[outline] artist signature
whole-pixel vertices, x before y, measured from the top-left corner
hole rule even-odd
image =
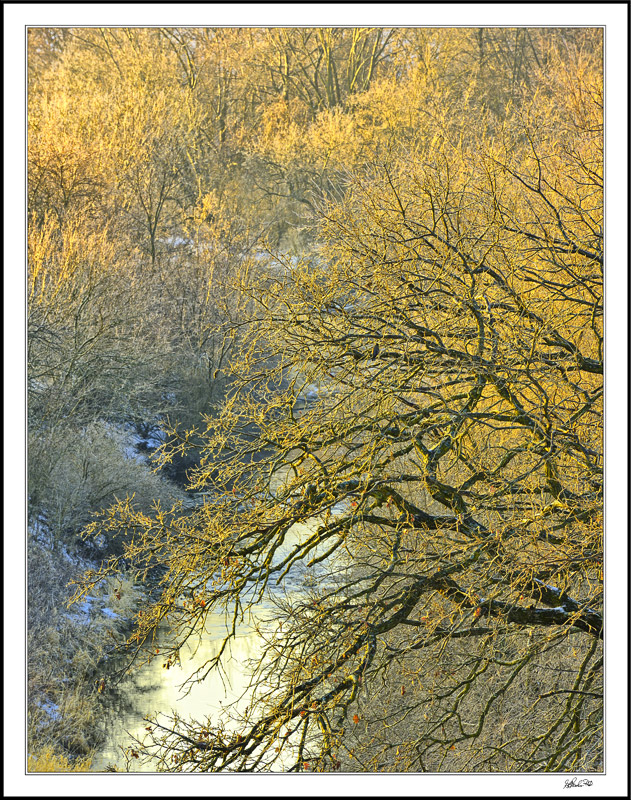
[[[588,779],[578,779],[574,777],[573,778],[565,780],[564,788],[576,788],[586,786],[590,786],[594,783]]]

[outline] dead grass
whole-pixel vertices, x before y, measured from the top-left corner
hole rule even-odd
[[[97,684],[107,650],[123,635],[138,599],[138,592],[129,579],[111,580],[82,604],[68,608],[66,604],[71,592],[67,584],[86,563],[71,559],[65,548],[47,546],[29,537],[28,634],[28,690],[27,713],[28,770],[40,772],[85,771],[89,769],[92,754],[103,737],[100,721],[102,710]]]

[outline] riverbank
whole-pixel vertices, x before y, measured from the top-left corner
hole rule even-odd
[[[40,521],[35,530],[29,529],[28,652],[27,672],[28,682],[27,725],[28,771],[64,772],[89,770],[93,753],[103,741],[102,677],[108,657],[117,643],[124,639],[141,596],[140,590],[127,578],[105,581],[99,589],[73,606],[66,606],[72,592],[69,582],[81,572],[95,567],[95,563],[51,539],[44,524]]]
[[[96,479],[92,471],[78,476],[74,462],[56,471],[58,484],[50,486],[44,501],[31,514],[27,532],[28,581],[27,700],[27,768],[29,772],[89,771],[94,754],[105,740],[105,698],[108,692],[109,659],[131,630],[134,614],[145,599],[145,589],[125,576],[107,579],[80,602],[67,606],[75,588],[70,583],[88,570],[96,571],[102,561],[120,545],[101,536],[92,541],[81,541],[78,532],[82,521],[101,507],[90,502]],[[79,445],[96,444],[107,453],[109,466],[101,469],[99,486],[117,478],[141,505],[148,507],[156,491],[168,502],[182,495],[179,487],[152,472],[150,454],[160,442],[155,438],[148,441],[131,430],[104,424],[97,430],[92,428],[79,437]],[[71,531],[59,522],[66,519],[58,507],[63,501],[69,509],[81,507]]]

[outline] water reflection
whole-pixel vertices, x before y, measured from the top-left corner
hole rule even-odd
[[[145,716],[157,712],[170,715],[176,712],[180,717],[201,720],[208,716],[217,720],[227,705],[235,702],[237,710],[243,711],[247,705],[249,679],[251,674],[248,662],[261,656],[263,642],[251,626],[243,624],[237,630],[238,635],[231,644],[230,652],[224,655],[222,675],[216,669],[201,682],[183,686],[184,680],[218,653],[225,629],[222,616],[210,619],[206,635],[184,645],[180,652],[181,665],[174,665],[167,671],[163,666],[164,661],[159,656],[132,673],[112,690],[108,726],[108,738],[103,748],[93,763],[93,770],[103,771],[109,763],[121,765],[124,761],[121,748],[129,745],[130,734],[142,740],[147,724]],[[145,765],[144,770],[152,771],[151,765]]]
[[[183,685],[186,679],[218,653],[226,631],[224,615],[209,615],[204,635],[187,642],[180,650],[180,663],[167,670],[163,666],[164,660],[159,656],[131,673],[108,693],[107,740],[91,765],[94,771],[104,771],[110,763],[124,769],[125,760],[121,749],[131,746],[130,736],[143,740],[147,725],[146,716],[155,713],[172,715],[175,711],[180,718],[202,721],[208,716],[215,725],[223,720],[227,729],[234,729],[225,710],[231,705],[231,712],[245,712],[252,694],[249,684],[254,664],[261,660],[265,641],[255,627],[263,625],[267,635],[276,633],[271,622],[273,606],[269,599],[253,608],[249,619],[239,623],[229,651],[223,655],[221,673],[215,669],[201,682]],[[327,567],[322,565],[309,569],[298,563],[289,572],[277,591],[294,595],[327,574]],[[294,545],[303,541],[313,534],[317,524],[314,520],[311,524],[295,525],[288,534],[282,548],[284,557]],[[136,763],[133,771],[155,771],[153,765]]]

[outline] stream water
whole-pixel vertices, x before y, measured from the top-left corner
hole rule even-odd
[[[110,764],[121,766],[125,763],[121,749],[131,745],[131,736],[143,740],[147,724],[146,716],[155,712],[202,721],[207,717],[219,719],[228,705],[235,702],[240,710],[247,704],[250,660],[260,657],[262,642],[253,627],[241,625],[229,653],[223,660],[223,675],[215,670],[201,682],[183,688],[183,681],[217,653],[225,630],[222,616],[216,615],[209,618],[204,635],[193,643],[184,645],[180,652],[181,664],[172,666],[169,670],[163,669],[163,661],[160,657],[132,672],[109,692],[107,700],[108,709],[107,738],[102,748],[92,763],[93,771],[103,771]],[[138,764],[137,771],[153,771],[153,766]]]
[[[131,672],[103,698],[107,706],[107,740],[92,762],[92,771],[104,771],[108,765],[115,765],[119,769],[126,768],[122,750],[132,744],[131,737],[143,739],[147,725],[146,714],[157,713],[172,715],[175,711],[180,718],[203,721],[210,716],[215,723],[224,719],[226,728],[234,728],[227,716],[226,708],[236,702],[235,710],[242,711],[247,707],[251,696],[249,681],[252,673],[251,664],[261,657],[264,641],[256,629],[256,623],[263,622],[268,629],[272,604],[268,601],[253,607],[250,619],[239,625],[230,652],[222,658],[223,675],[214,669],[202,682],[183,689],[182,685],[186,678],[217,654],[225,631],[224,615],[209,615],[204,634],[180,650],[181,664],[166,670],[160,657]],[[298,565],[289,572],[278,590],[290,595],[300,591],[312,581],[320,579],[327,573],[326,561],[309,571]],[[282,550],[286,550],[312,534],[316,523],[315,519],[311,524],[293,526],[287,536]],[[133,771],[154,771],[154,766],[138,762]]]

